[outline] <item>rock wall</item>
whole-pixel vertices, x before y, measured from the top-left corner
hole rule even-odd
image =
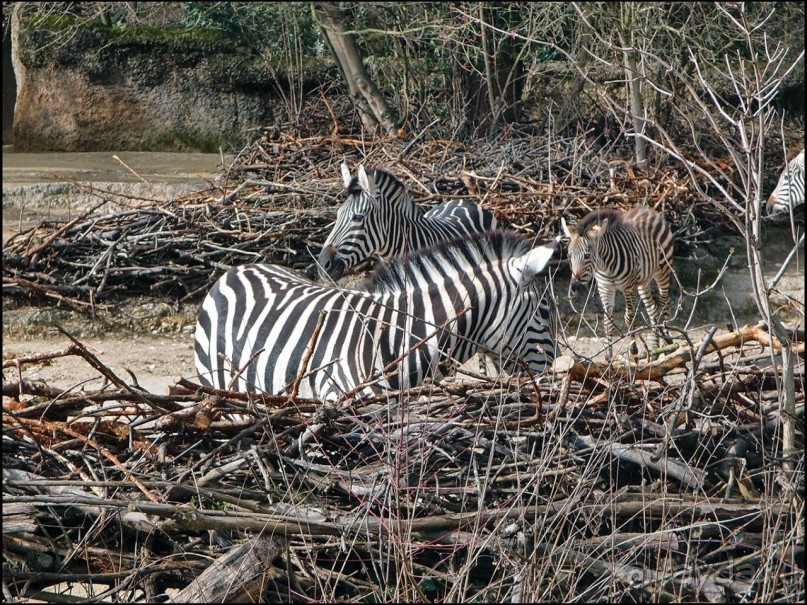
[[[274,80],[262,61],[213,30],[156,29],[120,30],[97,23],[79,24],[70,17],[20,21],[12,35],[14,67],[18,90],[13,126],[15,148],[30,151],[104,151],[108,150],[209,151],[239,149],[251,138],[247,131],[271,124],[280,106],[274,90]]]

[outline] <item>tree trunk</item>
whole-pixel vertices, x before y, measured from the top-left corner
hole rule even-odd
[[[748,196],[746,201],[745,228],[746,251],[755,301],[760,314],[769,327],[770,333],[781,341],[783,352],[782,362],[781,405],[780,413],[783,421],[782,468],[789,476],[794,469],[796,415],[795,397],[795,355],[790,335],[779,319],[772,313],[768,291],[762,267],[762,237],[761,210],[763,205],[761,187],[757,186],[755,196]],[[756,161],[756,169],[748,173],[764,174],[761,150],[748,164],[749,168]],[[764,132],[766,116],[762,114],[759,119],[759,132]],[[763,144],[761,140],[758,147],[763,150]]]
[[[480,23],[480,33],[484,58],[485,78],[491,114],[491,118],[488,127],[488,134],[492,135],[498,123],[501,112],[501,108],[497,100],[498,85],[494,77],[494,71],[491,62],[491,57],[488,42],[488,37],[485,25],[484,4],[480,3],[478,8]]]
[[[12,8],[10,23],[11,51],[11,60],[16,82],[16,93],[18,101],[25,84],[25,69],[21,61],[19,43],[20,30],[21,12],[25,4],[24,2],[16,2]]]
[[[326,41],[342,73],[349,90],[351,99],[359,111],[365,128],[372,131],[379,125],[385,134],[394,136],[397,132],[397,118],[395,114],[370,78],[363,63],[361,55],[353,35],[348,33],[343,22],[343,14],[340,8],[332,3],[316,3],[313,8],[320,21]]]
[[[630,113],[634,131],[634,146],[637,166],[644,167],[647,158],[646,140],[640,135],[644,135],[645,122],[644,118],[643,101],[640,86],[639,72],[634,48],[630,45],[622,30],[617,33],[623,52],[624,68],[627,88]],[[628,16],[623,16],[621,28],[635,28],[635,21],[632,17],[632,12],[628,11]]]
[[[638,166],[644,166],[647,158],[646,143],[645,139],[639,136],[644,134],[644,127],[645,121],[643,115],[643,105],[637,64],[635,54],[631,48],[624,51],[625,71],[629,95],[630,111],[635,135],[634,138],[634,146],[636,158],[636,162]]]

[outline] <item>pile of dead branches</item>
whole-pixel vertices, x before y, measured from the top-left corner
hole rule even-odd
[[[200,299],[218,277],[231,266],[253,262],[273,262],[300,268],[313,262],[308,250],[311,236],[324,241],[329,218],[317,210],[259,208],[245,199],[234,204],[221,190],[209,190],[200,198],[153,202],[131,209],[99,214],[92,208],[67,222],[46,221],[29,230],[12,236],[4,246],[4,295],[32,293],[63,302],[80,312],[104,307],[104,301],[122,295],[171,295],[182,301]]]
[[[345,160],[355,173],[357,164],[391,169],[413,193],[418,203],[428,206],[460,197],[476,200],[495,213],[503,224],[525,233],[550,237],[560,232],[558,218],[577,219],[593,209],[607,206],[624,208],[646,203],[663,211],[677,227],[679,241],[697,242],[704,232],[726,222],[726,216],[709,203],[697,203],[685,176],[666,166],[639,174],[625,162],[604,162],[603,152],[584,136],[548,142],[510,130],[495,141],[472,146],[458,142],[417,138],[410,142],[379,139],[371,141],[333,135],[302,138],[272,130],[243,150],[213,187],[171,200],[138,199],[89,188],[100,202],[67,221],[44,221],[9,238],[3,249],[3,295],[62,302],[77,310],[93,312],[123,296],[150,294],[197,302],[228,267],[251,262],[274,262],[310,271],[344,195],[338,165]]]
[[[804,343],[798,343],[796,448],[784,450],[776,342],[758,325],[727,333],[710,333],[705,342],[683,345],[653,365],[621,362],[600,366],[560,358],[554,371],[539,379],[453,380],[367,399],[328,403],[284,397],[261,397],[208,389],[180,379],[169,394],[152,394],[119,378],[78,340],[60,352],[4,361],[3,451],[4,593],[7,599],[56,599],[80,586],[94,601],[225,602],[245,598],[275,602],[346,601],[386,602],[627,600],[632,601],[801,601],[804,596]],[[100,390],[63,390],[23,378],[27,367],[58,362],[65,354],[82,356],[107,383]]]
[[[603,207],[630,208],[639,204],[648,204],[666,213],[674,223],[687,224],[695,215],[703,228],[730,227],[730,221],[723,210],[707,203],[696,204],[696,196],[686,174],[666,165],[643,171],[633,167],[624,159],[604,159],[616,155],[586,135],[551,140],[509,128],[494,140],[482,140],[471,143],[417,137],[408,143],[398,139],[376,139],[369,141],[354,137],[331,135],[300,138],[277,130],[264,132],[260,138],[242,151],[226,174],[227,179],[237,183],[263,179],[274,181],[282,179],[298,183],[322,179],[338,181],[338,164],[346,160],[351,167],[361,163],[369,167],[383,167],[392,170],[413,193],[417,202],[428,205],[441,203],[456,197],[473,199],[489,208],[503,221],[530,232],[537,226],[551,226],[562,213],[568,218],[578,218],[591,210]]]

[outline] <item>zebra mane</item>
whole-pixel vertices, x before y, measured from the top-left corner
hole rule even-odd
[[[606,219],[612,221],[612,225],[622,223],[622,213],[615,209],[608,208],[592,211],[576,223],[575,228],[576,234],[583,235],[592,227],[600,223]]]
[[[800,152],[791,159],[789,160],[788,165],[791,170],[799,170],[804,171],[804,147]]]
[[[348,195],[356,195],[361,194],[363,190],[358,181],[358,175],[352,175],[349,185],[347,187],[347,191]]]
[[[448,268],[454,268],[466,273],[487,262],[523,255],[531,249],[530,243],[522,236],[514,232],[499,230],[489,232],[479,233],[444,242],[381,262],[376,268],[370,279],[370,290],[376,292],[399,292],[411,286],[416,277],[429,274],[430,270],[444,274]]]
[[[388,198],[398,200],[405,200],[414,205],[411,195],[404,185],[394,174],[389,171],[384,169],[377,168],[372,170],[372,177],[380,189],[388,191],[395,191],[399,190],[403,192],[399,196],[389,195]],[[352,176],[347,189],[348,195],[356,195],[361,194],[363,190],[358,180],[358,174]]]

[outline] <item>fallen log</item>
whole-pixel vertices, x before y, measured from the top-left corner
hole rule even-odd
[[[558,357],[552,366],[555,372],[569,375],[577,379],[609,377],[631,380],[647,380],[665,384],[665,376],[676,369],[682,368],[691,361],[699,348],[703,348],[705,354],[732,347],[739,347],[748,342],[758,342],[765,346],[772,346],[775,351],[781,350],[782,344],[767,331],[762,324],[752,326],[743,326],[738,330],[714,336],[707,342],[702,342],[700,347],[683,346],[661,359],[642,363],[636,363],[614,360],[606,364],[578,360],[568,355]],[[804,343],[793,345],[794,353],[804,354]]]
[[[207,603],[260,602],[266,579],[283,577],[286,573],[271,564],[284,548],[284,542],[276,538],[260,536],[248,541],[234,548],[219,558],[187,586],[174,596],[171,602],[178,603]]]

